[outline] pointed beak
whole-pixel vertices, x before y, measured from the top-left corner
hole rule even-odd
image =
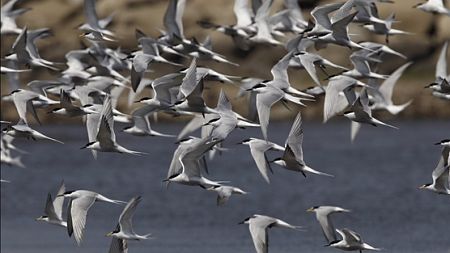
[[[108,237],[112,236],[113,232],[110,232],[108,233],[104,235]]]
[[[308,209],[307,208],[306,212],[314,212],[314,209],[312,207]]]
[[[59,194],[61,195],[56,195],[56,197],[65,197],[65,195],[63,194]]]
[[[163,180],[161,181],[163,182],[169,182],[170,179],[168,178]]]
[[[245,221],[242,221],[238,223],[238,225],[245,224]]]

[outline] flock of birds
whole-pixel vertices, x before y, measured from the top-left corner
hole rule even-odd
[[[406,63],[389,75],[383,75],[376,72],[386,53],[407,59],[404,55],[383,44],[372,42],[354,43],[349,36],[349,23],[362,23],[365,28],[374,33],[384,35],[388,44],[389,36],[411,34],[391,27],[396,23],[394,14],[384,19],[378,15],[377,2],[385,3],[389,0],[351,0],[318,6],[311,13],[313,20],[305,20],[296,0],[285,0],[285,9],[270,15],[273,0],[252,0],[251,8],[247,0],[234,0],[234,10],[237,22],[233,25],[220,25],[205,21],[198,22],[203,28],[215,30],[231,37],[235,45],[245,51],[256,44],[269,44],[286,48],[287,52],[271,69],[272,80],[265,80],[255,77],[244,78],[223,74],[207,67],[197,66],[197,60],[211,60],[225,64],[238,65],[212,49],[210,38],[201,43],[194,39],[186,39],[183,32],[182,18],[186,0],[169,0],[164,19],[165,30],[159,38],[152,38],[136,29],[136,38],[140,48],[127,54],[118,47],[114,49],[107,46],[118,42],[115,33],[108,29],[112,16],[100,20],[95,11],[96,0],[84,0],[84,11],[87,22],[79,26],[82,35],[90,44],[89,48],[67,51],[65,65],[42,59],[34,42],[52,34],[49,28],[33,30],[16,26],[15,18],[29,10],[16,7],[18,0],[11,0],[1,7],[1,35],[18,35],[9,53],[2,61],[1,73],[6,75],[12,92],[1,99],[13,103],[19,116],[18,122],[2,122],[1,164],[23,167],[20,156],[13,153],[27,153],[13,144],[15,138],[61,142],[35,130],[29,124],[29,117],[40,123],[36,109],[53,107],[49,113],[59,117],[83,117],[87,130],[87,143],[83,148],[90,149],[95,158],[98,152],[114,152],[145,156],[144,152],[127,149],[116,140],[114,122],[133,124],[122,131],[131,135],[146,136],[176,137],[153,130],[150,126],[149,117],[161,112],[175,116],[189,115],[193,118],[178,135],[178,147],[175,151],[165,181],[203,188],[217,193],[217,205],[224,205],[232,195],[244,195],[248,193],[237,187],[226,185],[227,181],[214,181],[207,178],[206,154],[211,158],[223,149],[222,143],[235,128],[261,127],[263,139],[251,138],[240,143],[249,147],[257,168],[265,181],[270,182],[271,164],[306,175],[310,173],[325,176],[333,176],[309,167],[305,162],[302,148],[303,134],[301,113],[297,114],[284,146],[269,141],[268,129],[271,107],[279,101],[288,108],[293,104],[302,106],[320,96],[324,96],[324,122],[335,116],[344,116],[351,121],[351,140],[355,138],[361,125],[396,127],[376,119],[371,112],[375,110],[385,110],[394,115],[405,109],[412,101],[396,106],[392,101],[393,87],[411,62]],[[54,199],[48,194],[44,215],[37,220],[67,228],[69,236],[73,236],[79,245],[82,241],[89,209],[98,201],[126,205],[121,214],[116,229],[106,235],[113,237],[109,253],[128,252],[127,240],[148,240],[152,235],[139,235],[134,232],[132,224],[133,215],[142,197],[137,196],[126,202],[111,199],[92,191],[83,190],[67,191],[63,182]],[[365,243],[357,233],[347,228],[334,229],[330,214],[350,212],[345,208],[329,206],[316,206],[307,210],[315,213],[329,246],[346,251],[381,250]],[[247,96],[249,101],[249,115],[245,117],[235,112],[225,92],[221,90],[216,107],[212,108],[206,105],[202,96],[206,84],[215,81],[234,84],[240,88],[238,96]],[[294,229],[301,228],[276,218],[255,214],[242,222],[248,225],[257,253],[268,253],[268,228],[279,227]],[[437,193],[450,195],[449,168],[450,139],[435,143],[442,146],[442,155],[432,174],[433,182],[420,187]],[[450,100],[450,76],[447,72],[446,56],[448,47],[447,41],[442,49],[436,68],[436,79],[428,87],[438,99]],[[324,48],[328,43],[350,48],[353,52],[350,57],[353,70],[338,65],[310,50],[314,46],[317,50]],[[299,91],[289,84],[288,67],[306,70],[317,86]],[[158,63],[182,66],[182,60],[191,58],[189,67],[151,80],[144,77],[151,64]],[[28,83],[26,88],[21,88],[19,73],[32,71],[37,68],[46,68],[59,75],[55,80],[35,80]],[[430,0],[414,7],[435,14],[450,15],[441,0]],[[128,91],[129,105],[134,101],[141,106],[128,115],[115,109],[124,91]],[[265,153],[269,150],[280,153],[280,157],[270,162]],[[318,78],[318,68],[328,76],[326,85]],[[145,90],[152,90],[153,97],[136,98]],[[69,199],[66,221],[63,216],[64,199]],[[289,33],[294,36],[285,43],[277,39]],[[328,75],[326,67],[341,71],[338,75]],[[196,129],[201,129],[201,137],[190,136]],[[171,55],[177,62],[166,59],[164,55]]]

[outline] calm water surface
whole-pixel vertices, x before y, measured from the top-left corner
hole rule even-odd
[[[339,252],[334,249],[327,248],[319,226],[313,214],[305,212],[307,208],[317,205],[336,205],[353,210],[350,214],[334,215],[335,227],[347,227],[359,232],[367,243],[383,248],[385,252],[419,252],[450,253],[450,198],[416,189],[420,185],[430,182],[432,172],[440,154],[440,148],[431,144],[450,136],[450,122],[406,121],[395,123],[401,130],[364,126],[354,145],[349,142],[349,122],[305,123],[304,153],[306,162],[312,167],[337,176],[332,178],[311,175],[305,179],[302,175],[273,166],[274,172],[270,186],[260,176],[246,146],[234,145],[242,139],[260,135],[260,129],[236,130],[224,144],[229,150],[209,163],[210,179],[225,180],[251,193],[246,196],[233,196],[225,206],[218,208],[215,203],[215,194],[196,187],[172,185],[167,190],[161,181],[165,178],[172,154],[177,147],[173,139],[155,138],[140,138],[118,133],[118,142],[126,147],[150,153],[143,157],[101,153],[95,162],[89,151],[78,149],[87,142],[84,126],[43,126],[36,129],[67,143],[63,145],[50,142],[33,142],[21,141],[16,144],[32,154],[23,156],[27,169],[13,168],[2,166],[1,177],[13,182],[1,185],[1,252],[8,253],[96,253],[108,251],[110,240],[103,235],[114,229],[122,207],[105,203],[96,203],[89,213],[84,243],[78,248],[63,228],[37,222],[33,219],[43,214],[47,191],[53,194],[63,178],[68,189],[91,189],[115,199],[127,200],[136,195],[142,195],[143,199],[135,215],[135,231],[142,234],[153,233],[154,240],[129,243],[129,253],[159,252],[188,253],[208,252],[221,253],[241,253],[255,252],[247,226],[237,224],[254,213],[271,215],[296,225],[306,226],[306,232],[274,228],[270,230],[270,252]],[[270,139],[282,145],[289,130],[289,123],[271,123],[269,133]],[[155,129],[175,134],[182,128],[181,124],[156,124]],[[270,158],[277,158],[277,153],[269,153]]]

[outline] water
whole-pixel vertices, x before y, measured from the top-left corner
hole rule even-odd
[[[65,145],[49,142],[17,142],[18,146],[30,151],[32,155],[23,156],[27,169],[2,167],[1,177],[13,182],[1,185],[1,253],[73,253],[78,252],[89,253],[108,252],[110,240],[104,234],[114,229],[122,207],[105,203],[96,203],[89,213],[84,243],[78,248],[63,228],[34,221],[43,211],[48,190],[54,193],[63,178],[68,189],[91,189],[115,199],[127,200],[136,195],[142,195],[143,199],[135,215],[135,231],[142,234],[152,233],[156,239],[129,243],[129,252],[175,252],[179,253],[216,252],[255,252],[247,226],[237,224],[254,213],[269,215],[280,218],[292,224],[306,226],[306,232],[275,228],[270,230],[270,252],[339,252],[325,247],[325,241],[313,214],[305,212],[307,208],[317,205],[336,205],[353,210],[351,214],[338,214],[333,217],[336,228],[348,227],[360,233],[367,243],[383,248],[385,252],[421,252],[450,253],[450,197],[416,189],[421,185],[431,181],[431,173],[439,158],[440,148],[431,144],[449,136],[450,122],[406,121],[397,123],[400,131],[379,127],[364,126],[354,145],[349,144],[349,122],[333,122],[326,124],[305,122],[304,127],[305,135],[304,144],[305,160],[312,167],[337,176],[333,178],[310,175],[305,179],[301,174],[274,167],[275,174],[270,176],[272,181],[269,186],[259,174],[247,147],[234,144],[249,136],[260,136],[260,129],[235,130],[225,144],[230,150],[209,163],[210,179],[227,181],[251,193],[246,196],[233,196],[224,207],[216,207],[215,194],[196,187],[172,185],[166,190],[161,181],[165,178],[172,154],[176,147],[173,139],[153,138],[142,138],[118,134],[118,141],[126,147],[151,153],[144,157],[100,153],[96,162],[88,150],[78,150],[85,144],[86,134],[83,126],[47,126],[37,128],[41,131],[64,141]],[[290,127],[289,123],[271,123],[269,137],[282,145]],[[178,124],[157,124],[155,129],[176,134],[182,126]],[[276,153],[269,153],[270,158],[278,157]]]

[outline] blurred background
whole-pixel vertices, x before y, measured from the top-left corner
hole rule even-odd
[[[422,1],[413,1],[398,1],[388,4],[378,4],[380,17],[384,18],[394,12],[398,22],[394,24],[395,28],[413,33],[413,35],[391,36],[389,46],[405,55],[414,63],[405,73],[394,90],[394,103],[402,103],[414,98],[413,104],[400,114],[399,118],[450,118],[449,103],[431,96],[430,91],[423,88],[434,80],[435,63],[444,41],[450,39],[450,17],[438,16],[416,10],[412,6]],[[248,77],[270,78],[270,69],[286,52],[284,48],[265,45],[258,45],[245,52],[236,48],[229,37],[217,32],[201,28],[196,22],[200,20],[206,20],[220,24],[234,24],[233,0],[188,0],[183,18],[185,33],[187,38],[197,38],[200,42],[210,35],[213,42],[213,50],[224,55],[230,60],[241,65],[236,67],[211,61],[198,63],[202,65],[206,65],[222,73]],[[75,28],[84,22],[83,0],[44,0],[32,1],[22,0],[18,6],[33,9],[18,18],[18,25],[33,29],[48,27],[52,29],[54,36],[37,41],[42,58],[58,62],[64,62],[64,55],[68,50],[84,48],[86,43],[79,36],[80,32]],[[98,0],[97,11],[100,18],[115,14],[109,29],[118,34],[119,42],[110,44],[114,48],[119,46],[126,51],[137,49],[137,42],[135,38],[135,28],[139,29],[154,38],[160,35],[159,29],[163,29],[162,19],[168,2],[163,0],[129,0],[125,1],[107,0]],[[343,66],[352,67],[347,56],[352,52],[348,49],[331,45],[327,49],[321,50],[319,54]],[[315,85],[304,70],[289,69],[291,84],[299,90]],[[384,43],[384,36],[371,34],[358,25],[352,24],[350,30],[353,35],[351,40],[358,41],[368,40]],[[19,75],[23,85],[34,79],[54,79],[56,74],[44,69]],[[389,74],[406,61],[400,58],[388,55],[379,72],[383,74]],[[317,102],[309,103],[303,114],[308,119],[322,119],[322,99]],[[155,71],[147,75],[152,79],[177,70],[178,68],[166,65],[154,64],[150,68]],[[309,12],[317,5],[334,1],[325,1],[301,0],[299,2],[306,19],[310,18]],[[16,36],[1,36],[1,56],[8,54]],[[210,85],[211,89],[206,91],[205,98],[208,105],[213,106],[216,102],[219,85]],[[2,117],[6,120],[15,119],[17,115],[12,105],[2,102]],[[232,102],[236,111],[246,115],[246,100],[235,98]],[[274,119],[281,119],[296,113],[275,107],[276,113],[271,114]],[[228,96],[232,98],[237,91],[236,86],[225,86]],[[2,75],[2,96],[8,93],[6,76]],[[275,12],[283,8],[281,0],[276,0],[271,11]],[[128,113],[133,109],[122,106],[118,108]],[[382,112],[381,118],[392,117]],[[279,40],[288,41],[290,35]],[[185,59],[184,65],[189,65]],[[42,115],[43,121],[47,115]],[[7,1],[1,0],[2,5]]]

